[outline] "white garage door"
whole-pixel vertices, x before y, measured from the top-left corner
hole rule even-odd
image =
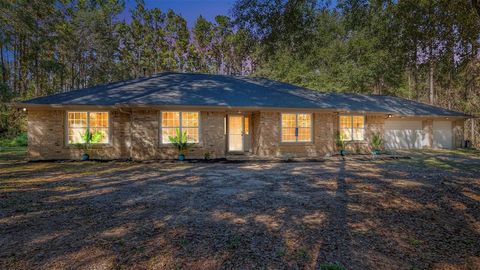
[[[425,137],[423,134],[422,121],[410,120],[385,120],[385,147],[388,149],[409,149],[422,148],[422,146],[426,145]]]
[[[452,126],[451,121],[433,121],[433,146],[434,148],[438,148],[451,149],[452,147]]]

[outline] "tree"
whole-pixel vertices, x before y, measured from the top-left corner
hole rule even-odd
[[[476,11],[479,16],[480,16],[480,1],[476,0],[472,0],[472,5]]]

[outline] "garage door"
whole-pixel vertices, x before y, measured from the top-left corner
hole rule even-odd
[[[426,145],[424,136],[423,135],[422,121],[408,120],[385,120],[385,147],[388,149],[409,149],[422,148],[423,145]]]
[[[434,148],[438,148],[451,149],[452,147],[452,126],[451,121],[433,121],[433,146]]]

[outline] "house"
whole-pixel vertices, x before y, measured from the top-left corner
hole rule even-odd
[[[99,135],[92,151],[92,158],[109,159],[130,159],[139,160],[174,158],[177,154],[168,139],[178,129],[188,134],[189,141],[195,144],[187,156],[201,158],[208,152],[212,158],[221,158],[231,153],[248,153],[260,157],[277,157],[286,156],[315,157],[335,152],[335,136],[339,131],[347,142],[347,147],[354,151],[369,151],[369,142],[374,134],[383,135],[386,149],[414,148],[454,148],[462,146],[464,121],[469,115],[401,98],[389,96],[336,93],[322,93],[262,78],[180,73],[163,73],[150,77],[118,82],[28,100],[18,105],[27,109],[29,146],[28,155],[30,159],[78,159],[82,153],[73,145],[82,142],[82,136],[87,129]]]

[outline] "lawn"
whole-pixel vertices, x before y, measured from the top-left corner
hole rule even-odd
[[[50,162],[24,162],[22,148],[8,148],[0,151],[0,269],[215,269],[219,268],[316,269],[480,269],[480,184],[478,152],[460,152],[434,151],[412,152],[410,160],[352,160],[342,161],[275,163],[266,162],[222,163]]]

